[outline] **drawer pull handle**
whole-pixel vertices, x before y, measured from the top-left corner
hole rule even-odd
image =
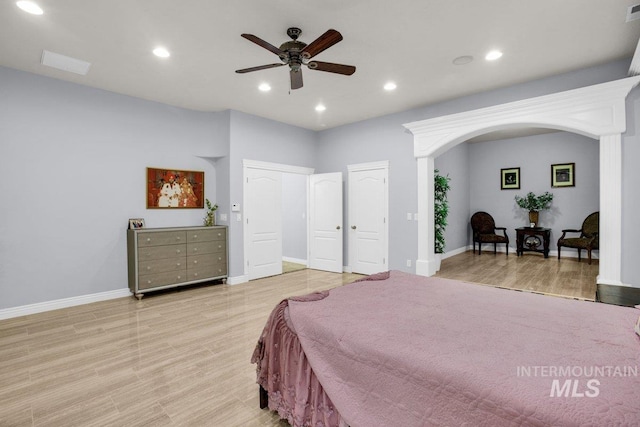
[[[197,277],[198,275],[198,273],[194,273],[194,277]]]
[[[147,239],[147,242],[151,242],[151,238],[149,236]]]
[[[219,257],[218,260],[221,261],[222,259],[223,258]]]
[[[198,248],[194,248],[194,252],[197,252],[198,250]]]
[[[218,233],[218,237],[221,237],[221,233]]]
[[[219,245],[218,248],[221,249],[222,247],[223,246]]]
[[[195,240],[197,237],[198,239],[198,235],[196,234],[193,236]]]
[[[196,260],[194,260],[194,264],[197,264],[199,262]]]
[[[150,284],[153,282],[150,280],[148,280],[147,283]]]
[[[178,250],[177,248],[176,253],[180,253],[181,252],[179,248]]]
[[[182,264],[178,262],[177,265],[178,267]]]
[[[181,279],[181,276],[177,276],[177,279]]]
[[[147,266],[147,270],[151,270],[151,267],[149,266]]]

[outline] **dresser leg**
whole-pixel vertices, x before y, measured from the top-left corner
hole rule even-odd
[[[144,294],[140,293],[136,293],[135,296],[139,301],[143,298]]]

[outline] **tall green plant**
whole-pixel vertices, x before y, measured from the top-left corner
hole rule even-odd
[[[435,233],[435,253],[444,253],[445,245],[445,240],[444,235],[447,224],[447,219],[449,207],[447,197],[447,193],[450,189],[449,183],[451,179],[448,175],[446,177],[439,174],[439,170],[436,169],[434,177],[434,211]]]

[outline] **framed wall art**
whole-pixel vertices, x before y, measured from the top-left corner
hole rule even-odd
[[[575,187],[575,163],[566,163],[564,164],[557,164],[551,165],[551,187]]]
[[[501,181],[501,190],[510,189],[520,189],[520,168],[518,167],[516,168],[511,168],[501,169],[500,177]]]
[[[146,199],[147,209],[169,209],[192,208],[204,208],[204,172],[200,171],[191,171],[171,169],[152,168],[148,167],[147,170]]]

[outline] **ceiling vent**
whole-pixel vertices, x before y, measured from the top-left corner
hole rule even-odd
[[[41,61],[42,64],[57,69],[82,75],[86,75],[91,65],[90,63],[85,61],[63,55],[45,50],[43,50]]]
[[[628,22],[640,19],[640,4],[636,4],[636,5],[629,6],[627,10],[626,22]]]

